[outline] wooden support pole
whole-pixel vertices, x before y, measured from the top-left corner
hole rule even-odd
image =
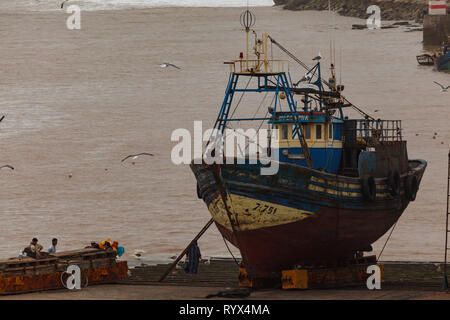
[[[214,221],[212,218],[209,221],[189,244],[178,257],[169,267],[159,280],[159,282],[162,282],[176,266],[177,264],[189,250],[195,241],[196,241],[204,234]]]

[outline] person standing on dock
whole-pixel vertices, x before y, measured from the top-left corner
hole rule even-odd
[[[186,273],[191,274],[197,274],[198,272],[198,268],[199,262],[201,259],[201,254],[200,249],[197,243],[197,241],[194,241],[187,254],[186,255],[186,264],[185,269]]]
[[[48,249],[48,253],[51,254],[55,254],[56,252],[56,247],[58,242],[59,241],[55,238],[52,239],[52,243],[51,245]]]

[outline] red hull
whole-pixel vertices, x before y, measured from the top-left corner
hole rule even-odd
[[[240,248],[249,272],[255,276],[265,277],[298,264],[312,264],[317,265],[321,260],[323,264],[332,263],[339,259],[352,256],[355,251],[363,249],[377,240],[381,234],[386,233],[402,214],[404,207],[396,211],[388,211],[366,212],[330,208],[320,210],[315,217],[292,223],[255,230],[238,232]],[[237,247],[236,239],[228,229],[216,224],[221,234]]]

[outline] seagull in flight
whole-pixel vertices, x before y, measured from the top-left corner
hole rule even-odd
[[[133,158],[131,159],[134,160],[141,156],[145,155],[148,156],[154,156],[153,154],[144,152],[142,153],[131,155],[129,155],[122,159],[121,162],[123,162],[129,158]],[[134,165],[134,162],[133,163]]]
[[[160,65],[161,68],[173,67],[177,69],[181,69],[181,68],[173,64],[166,62],[165,62],[161,64]]]
[[[13,169],[15,168],[10,165],[2,165],[4,166],[0,166],[0,169],[4,168],[8,168],[12,170],[15,170]]]
[[[65,3],[69,1],[68,0],[64,0],[61,4],[61,9],[63,9]]]
[[[441,92],[447,92],[448,90],[449,88],[450,90],[450,86],[445,87],[441,84],[435,81],[433,82],[441,87]]]

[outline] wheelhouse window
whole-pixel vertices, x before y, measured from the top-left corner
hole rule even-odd
[[[316,139],[318,140],[322,139],[322,125],[318,124],[320,125],[316,125],[315,129],[316,133]]]
[[[285,140],[288,139],[288,126],[287,124],[283,124],[281,127],[282,130],[281,135],[281,139]]]
[[[304,127],[304,131],[305,139],[311,139],[311,125],[309,124],[305,124]]]
[[[329,131],[328,138],[329,140],[333,140],[333,126],[331,122],[329,125]]]

